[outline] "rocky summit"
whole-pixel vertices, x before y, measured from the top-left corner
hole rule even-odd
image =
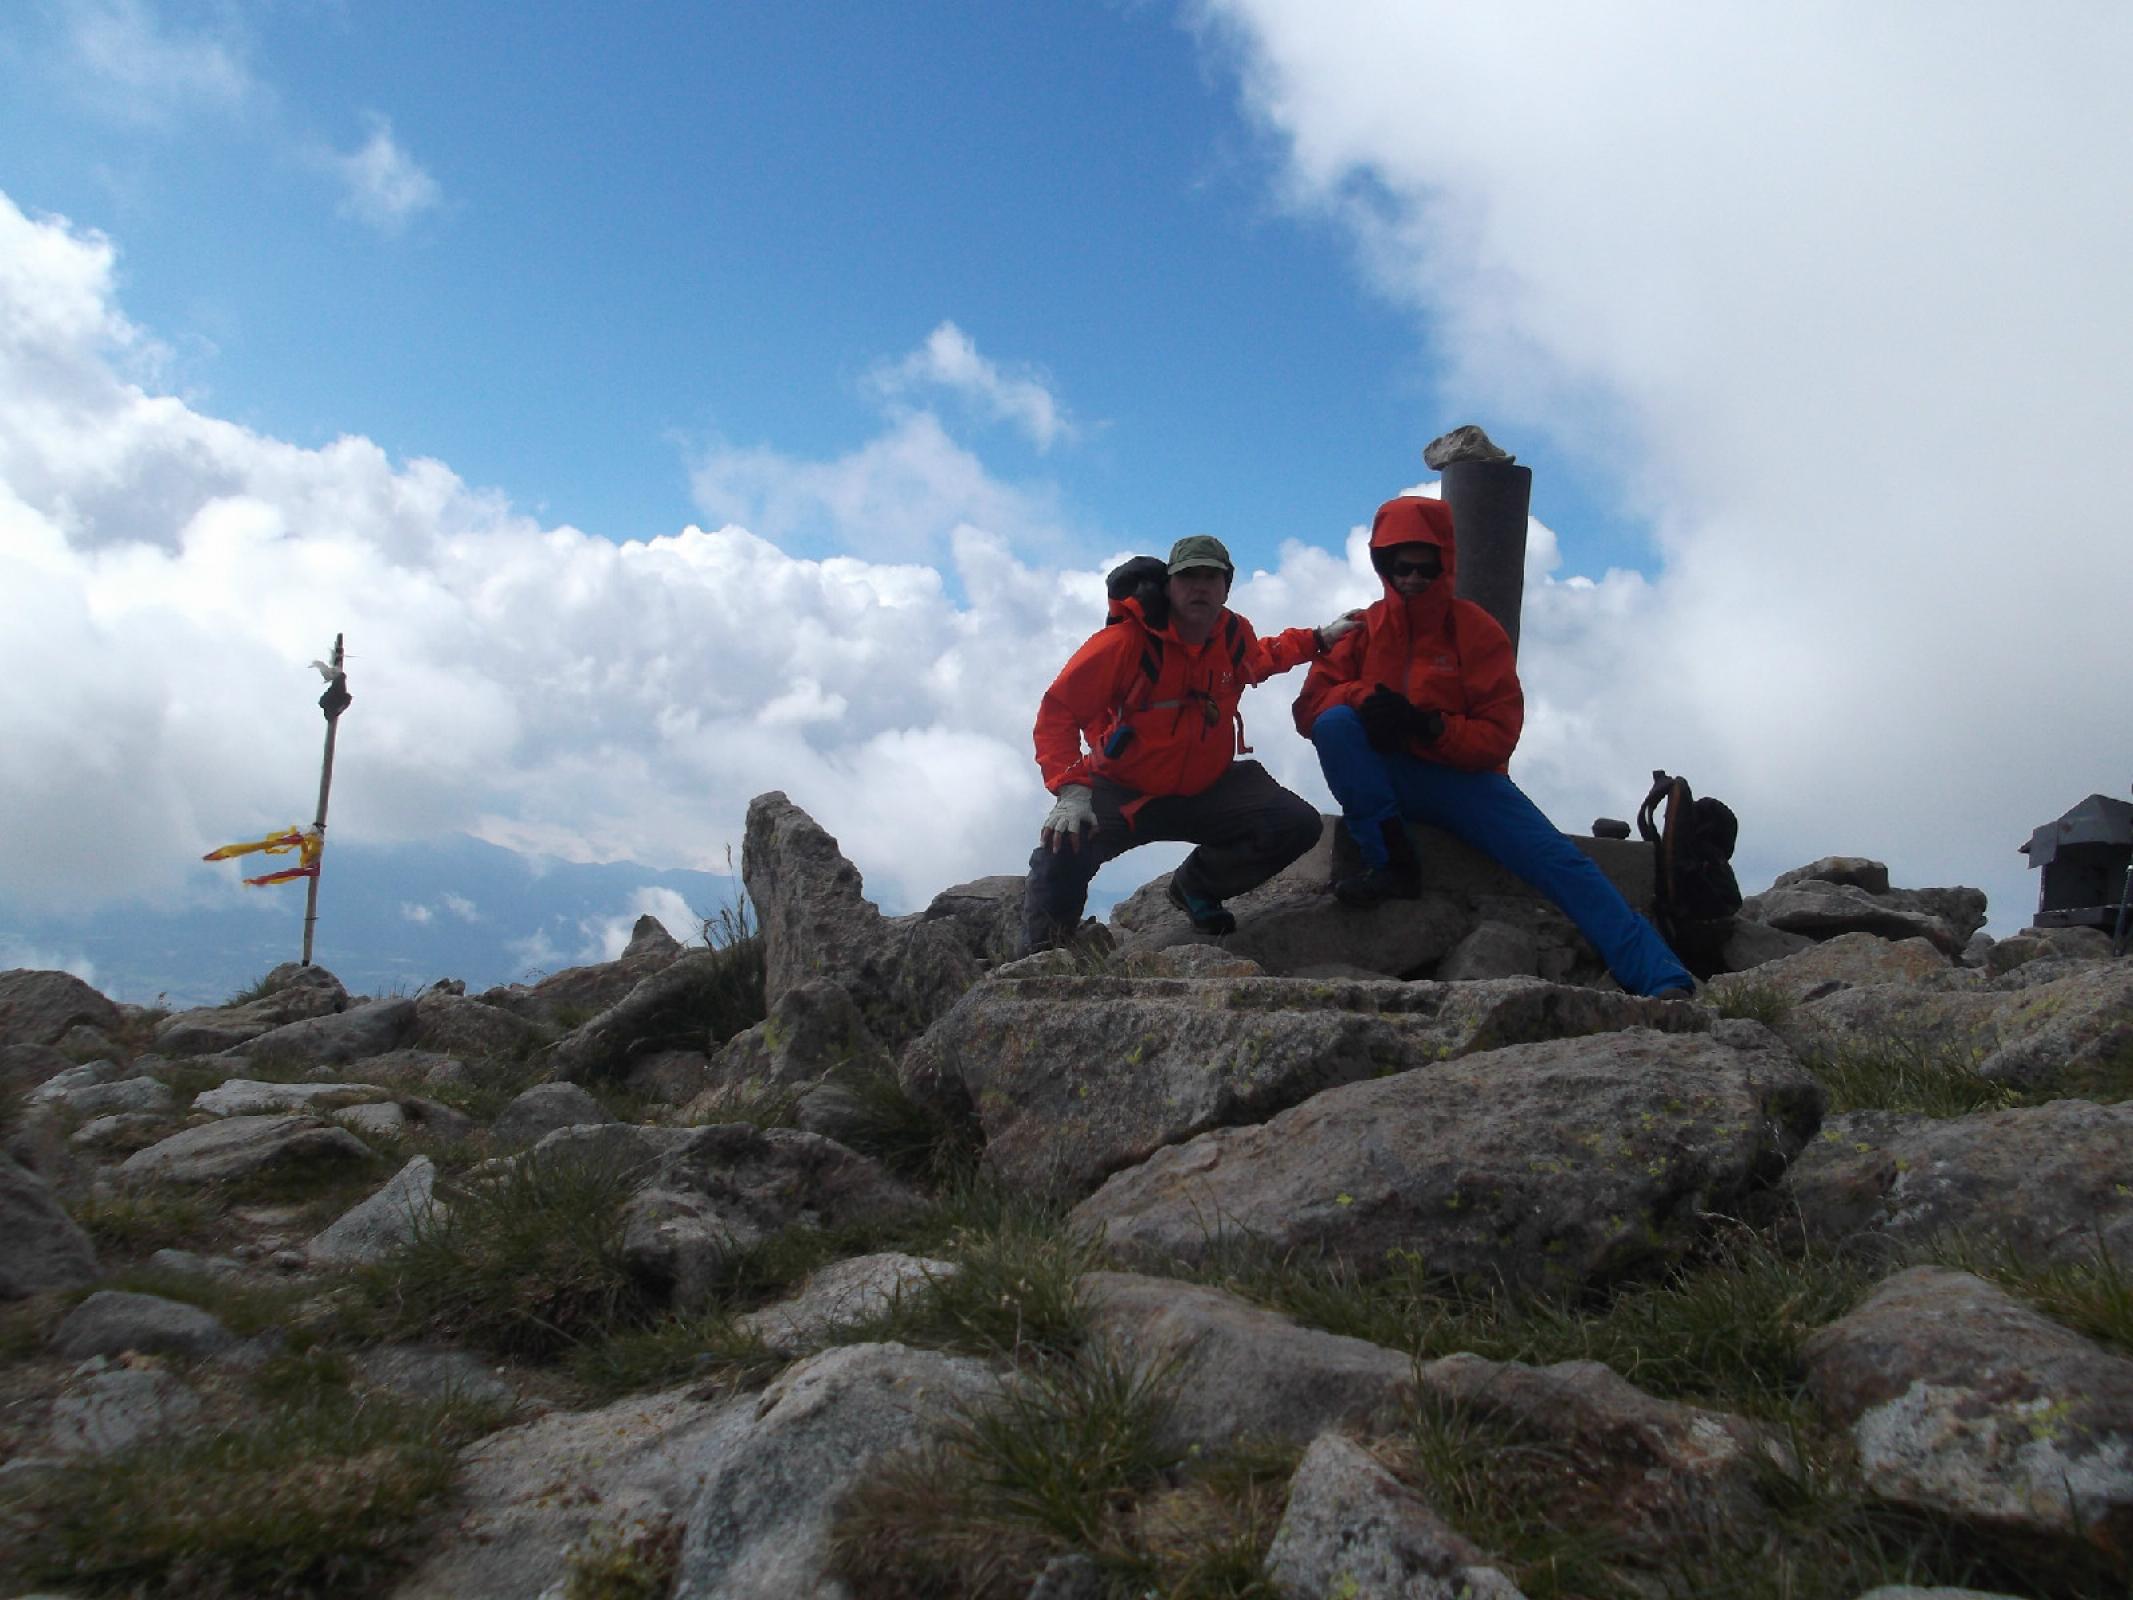
[[[486,1600],[853,1596],[1709,1597],[2125,1596],[2133,1582],[2133,967],[2080,929],[1988,936],[1977,890],[1893,887],[1885,864],[1836,854],[1786,873],[1742,905],[1720,973],[1689,1001],[1626,996],[1553,908],[1446,837],[1416,829],[1423,895],[1360,912],[1333,900],[1341,831],[1234,908],[1234,935],[1197,934],[1153,882],[1061,950],[1021,954],[1019,877],[956,884],[913,915],[883,916],[829,833],[775,792],[749,807],[739,904],[692,948],[647,918],[618,959],[472,995],[449,978],[414,996],[353,996],[322,967],[280,966],[224,1005],[172,1015],[116,1003],[64,972],[0,972],[0,1584],[7,1594],[371,1595]],[[1633,902],[1649,907],[1652,873],[1643,845],[1582,841]]]

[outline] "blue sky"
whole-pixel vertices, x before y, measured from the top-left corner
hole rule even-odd
[[[2122,491],[2112,471],[2133,424],[2131,12],[1956,3],[1732,8],[1203,0],[1174,4],[356,6],[341,0],[35,0],[0,16],[0,832],[0,964],[69,965],[127,998],[208,997],[256,975],[258,930],[291,923],[300,890],[242,891],[201,850],[309,817],[318,753],[311,658],[347,631],[355,691],[335,791],[321,959],[359,984],[404,985],[410,961],[481,984],[609,951],[636,911],[713,894],[751,794],[782,787],[836,833],[888,910],[1020,862],[1045,804],[1027,746],[1035,695],[1093,621],[1108,559],[1213,530],[1254,570],[1235,603],[1264,628],[1317,622],[1375,592],[1354,536],[1379,499],[1426,480],[1420,445],[1451,424],[1480,420],[1537,473],[1522,653],[1530,721],[1513,773],[1563,823],[1626,813],[1661,764],[1737,805],[1748,884],[1828,852],[1881,856],[1901,883],[1979,883],[2004,933],[2034,901],[2015,843],[2086,794],[2133,776],[2133,721],[2122,714]],[[1278,682],[1246,701],[1253,744],[1281,779],[1326,801]],[[1098,880],[1114,896],[1171,864],[1151,848]]]

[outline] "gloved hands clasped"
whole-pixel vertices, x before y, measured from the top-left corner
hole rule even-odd
[[[1375,750],[1390,753],[1402,750],[1408,742],[1433,743],[1444,732],[1444,716],[1439,710],[1418,708],[1386,685],[1379,684],[1357,709],[1368,741]]]
[[[1044,847],[1055,853],[1063,847],[1070,851],[1078,850],[1084,834],[1094,832],[1098,824],[1093,804],[1093,790],[1087,786],[1068,783],[1057,792],[1055,805],[1042,824],[1041,837]]]

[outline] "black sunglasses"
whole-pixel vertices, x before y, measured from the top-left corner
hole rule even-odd
[[[1441,575],[1442,569],[1441,560],[1427,562],[1395,561],[1388,566],[1390,574],[1396,577]]]

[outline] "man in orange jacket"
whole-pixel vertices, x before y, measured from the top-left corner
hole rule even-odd
[[[1443,828],[1497,860],[1552,899],[1595,947],[1623,988],[1635,994],[1679,998],[1693,994],[1693,979],[1651,925],[1631,908],[1595,863],[1559,832],[1506,773],[1522,729],[1524,700],[1508,635],[1486,609],[1454,596],[1456,553],[1451,509],[1440,500],[1403,495],[1378,508],[1369,547],[1386,595],[1363,613],[1363,623],[1314,665],[1294,706],[1295,726],[1317,747],[1321,765],[1364,862],[1364,870],[1334,885],[1339,900],[1357,908],[1420,895],[1420,876],[1405,825],[1415,819]]]
[[[1244,751],[1239,698],[1246,687],[1314,658],[1358,625],[1351,615],[1320,629],[1294,628],[1265,640],[1225,605],[1235,570],[1224,545],[1201,534],[1180,540],[1170,551],[1160,600],[1114,599],[1112,618],[1075,653],[1043,696],[1033,731],[1036,759],[1056,802],[1030,860],[1023,910],[1029,949],[1047,948],[1070,936],[1080,921],[1090,881],[1103,862],[1138,844],[1162,840],[1190,841],[1197,846],[1172,876],[1168,896],[1202,933],[1228,934],[1236,921],[1220,902],[1264,882],[1310,848],[1323,828],[1318,808],[1277,784],[1258,762],[1235,760]]]

